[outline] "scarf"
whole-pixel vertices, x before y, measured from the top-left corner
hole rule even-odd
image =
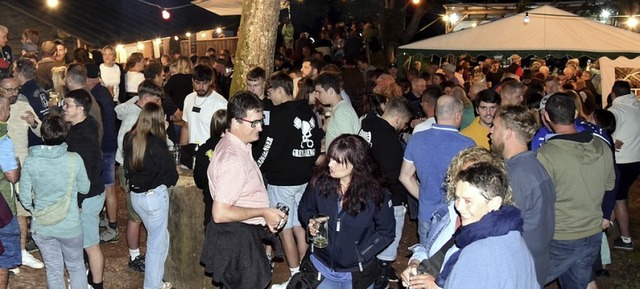
[[[444,288],[445,283],[457,261],[460,254],[463,249],[474,242],[480,240],[490,237],[501,236],[505,235],[512,231],[523,232],[523,221],[520,210],[514,206],[503,206],[501,209],[488,213],[477,222],[461,227],[459,235],[455,237],[455,244],[460,249],[449,257],[441,272],[436,279],[436,283],[440,288]]]

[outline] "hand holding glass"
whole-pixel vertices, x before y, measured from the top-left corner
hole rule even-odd
[[[326,248],[328,245],[328,223],[329,217],[325,215],[321,214],[317,214],[312,217],[309,221],[308,229],[313,241],[313,246],[317,248]]]

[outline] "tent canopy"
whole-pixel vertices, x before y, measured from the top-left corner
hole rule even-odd
[[[192,2],[200,7],[222,16],[237,15],[241,15],[242,11],[242,0],[197,0]]]
[[[530,23],[524,23],[525,12],[473,28],[438,36],[408,44],[400,47],[400,53],[443,56],[452,55],[468,54],[475,57],[481,55],[489,56],[518,54],[524,57],[530,55],[544,56],[549,55],[559,58],[567,56],[576,57],[585,56],[596,58],[604,56],[614,58],[621,56],[632,58],[640,55],[640,34],[575,15],[560,9],[545,5],[528,11]]]

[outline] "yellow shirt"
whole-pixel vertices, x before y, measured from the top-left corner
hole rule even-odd
[[[476,116],[471,124],[467,127],[461,131],[462,134],[473,139],[478,146],[490,149],[489,140],[488,133],[489,135],[489,128],[485,127],[480,124],[480,120],[479,116]]]

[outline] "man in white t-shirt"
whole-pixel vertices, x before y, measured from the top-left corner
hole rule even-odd
[[[202,144],[208,140],[210,136],[210,125],[213,114],[220,109],[226,109],[227,104],[227,100],[221,95],[214,90],[213,71],[209,66],[201,65],[197,65],[194,69],[193,79],[192,80],[194,91],[185,97],[183,111],[183,118],[184,124],[181,131],[180,142],[181,145],[192,144]]]
[[[100,75],[104,86],[108,88],[113,98],[114,102],[117,102],[120,91],[120,87],[122,75],[122,68],[115,63],[115,50],[110,46],[106,46],[102,49],[102,53],[104,62],[100,66]]]

